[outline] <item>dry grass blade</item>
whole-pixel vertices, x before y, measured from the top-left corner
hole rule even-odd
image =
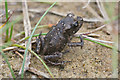
[[[80,34],[84,35],[87,35],[98,31],[99,30],[100,30],[106,26],[107,25],[103,25],[90,32],[82,33]]]
[[[4,49],[2,49],[3,52],[6,51],[12,50],[16,48],[17,47],[8,47]]]
[[[24,21],[24,25],[25,33],[25,37],[30,36],[31,32],[31,26],[28,13],[27,1],[25,0],[23,0],[22,7],[23,5],[23,9]],[[31,53],[28,52],[26,56],[25,64],[24,69],[24,71],[28,70],[29,68],[30,61],[31,57]],[[20,75],[22,71],[22,70],[22,67],[19,73]],[[31,50],[31,43],[29,47]],[[25,43],[27,44],[27,40]],[[25,44],[25,46],[26,46],[26,45]]]
[[[109,18],[107,14],[103,5],[103,2],[100,0],[96,0],[98,6],[102,15],[106,21],[109,21]]]
[[[87,4],[81,8],[86,8],[89,4],[91,0],[88,0]]]
[[[114,42],[102,40],[90,37],[86,36],[87,35],[82,35],[83,37],[94,41],[105,43],[113,44]],[[74,35],[76,37],[78,37],[82,34],[79,33]]]
[[[2,49],[3,52],[6,51],[12,50],[18,48],[16,47],[6,47],[8,48]],[[20,45],[24,46],[26,44],[24,43],[20,44]],[[35,40],[30,43],[35,43],[37,41]]]
[[[99,42],[112,44],[115,42],[108,41],[97,39],[91,37],[85,36],[87,35],[81,35],[84,37],[88,39],[93,40]]]
[[[90,12],[101,21],[103,21],[105,20],[101,17],[100,16],[90,5],[87,5],[86,9]],[[85,5],[84,1],[83,4]]]
[[[82,33],[80,34],[83,35],[87,35],[98,31],[105,27],[107,25],[103,25],[90,32]]]
[[[109,18],[107,13],[105,9],[102,1],[100,0],[96,0],[98,7],[99,8],[102,15],[104,19],[104,23],[106,21],[110,21],[110,18]],[[109,30],[113,30],[112,29],[111,25],[107,25],[107,29],[106,32],[111,31]],[[109,31],[107,31],[107,30],[108,30]]]

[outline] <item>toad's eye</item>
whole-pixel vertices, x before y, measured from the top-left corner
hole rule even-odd
[[[77,27],[78,25],[78,21],[75,21],[72,25],[73,27]]]

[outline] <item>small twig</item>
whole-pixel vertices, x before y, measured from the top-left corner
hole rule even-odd
[[[86,19],[88,18],[83,18],[84,22],[91,23],[100,22],[104,22],[98,19],[94,18]],[[49,14],[53,14],[57,16],[64,17],[68,14],[61,13],[56,11],[48,11]],[[28,9],[29,12],[40,13],[46,12],[40,9]],[[20,10],[19,10],[17,11],[22,11]]]
[[[23,60],[24,57],[17,51],[14,52],[19,55]]]
[[[98,34],[92,34],[94,33],[86,35],[89,37],[96,37],[97,38],[101,36]]]
[[[22,7],[23,5],[23,9],[24,21],[24,25],[25,33],[25,37],[32,35],[31,34],[31,26],[29,18],[28,10],[27,1],[25,0],[23,0]],[[20,71],[19,70],[19,74],[23,74],[20,76],[23,77],[24,76],[24,72],[29,69],[30,61],[31,57],[31,53],[28,52],[28,54],[27,52],[25,57],[24,55],[23,63],[25,59],[25,65],[23,64]],[[31,44],[30,42],[29,47],[31,50]],[[28,41],[24,42],[26,43],[25,46],[27,45]]]
[[[107,34],[108,35],[112,34],[109,32],[111,31],[109,31],[105,29],[103,29],[103,32]]]
[[[100,30],[106,26],[107,25],[103,25],[99,27],[92,31],[84,33],[81,33],[81,35],[87,35],[98,31],[99,30]]]
[[[65,17],[67,15],[56,11],[48,11],[49,14],[53,14],[58,16]],[[29,12],[38,13],[42,13],[46,11],[42,9],[41,9],[28,9]],[[16,11],[23,11],[20,9],[18,10]]]
[[[40,75],[46,78],[49,78],[48,74],[45,73],[37,70],[38,69],[32,68],[34,67],[29,67],[29,70],[28,71],[32,72],[37,75],[39,76]]]
[[[29,12],[37,13],[41,13],[45,12],[45,10],[41,9],[28,9]],[[24,10],[20,9],[15,10],[18,12],[22,12]]]
[[[87,23],[92,23],[101,22],[103,22],[98,19],[94,18],[86,19],[88,18],[83,18],[83,21]]]
[[[62,13],[55,11],[49,11],[48,13],[56,15],[61,17],[65,17],[67,14]]]

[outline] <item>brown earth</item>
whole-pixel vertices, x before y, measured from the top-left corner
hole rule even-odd
[[[98,44],[85,40],[84,41],[84,46],[81,50],[81,47],[68,47],[64,48],[71,51],[70,52],[64,55],[62,59],[60,60],[67,61],[73,61],[71,62],[66,64],[64,68],[65,69],[62,69],[58,66],[49,66],[50,69],[54,76],[54,77],[59,78],[107,78],[111,77],[112,69],[111,62],[111,58],[112,50],[106,47],[104,47]],[[71,12],[78,16],[81,16],[87,18],[95,18],[93,13],[92,15],[87,9],[82,9],[83,6],[85,6],[81,3],[77,2],[78,3],[56,3],[59,4],[55,6],[49,11],[55,11],[59,13],[68,14],[66,13]],[[16,54],[12,51],[8,51],[10,52],[5,52],[11,65],[13,69],[16,74],[17,75],[22,65],[22,59]],[[52,14],[47,14],[44,18],[40,24],[41,25],[52,24],[56,24],[62,17]],[[10,77],[10,71],[6,63],[0,54],[1,65],[0,74],[0,78],[4,77]],[[23,13],[17,10],[22,10],[21,3],[7,3],[10,5],[8,6],[10,10],[15,10],[15,12],[11,18],[11,21],[15,18]],[[30,67],[31,66],[38,70],[43,72],[48,73],[40,61],[34,56],[32,56],[31,63]],[[29,10],[30,9],[37,9],[38,11],[41,10],[46,10],[50,5],[45,3],[31,2],[33,3],[28,3]],[[94,28],[98,27],[102,25],[102,23],[85,23],[82,27],[78,32],[78,33],[91,31],[95,29],[89,29],[89,27],[93,27]],[[39,13],[31,12],[29,12],[30,16],[31,24],[33,28],[38,21],[43,13],[44,12]],[[101,31],[96,32],[95,34],[99,34],[101,36],[97,39],[100,39],[108,41],[112,41],[112,36],[110,35],[108,35],[101,30]],[[20,22],[14,25],[14,31],[13,35],[15,35],[20,32],[24,30],[24,28],[22,20]],[[48,32],[50,30],[47,28],[40,28],[42,29],[38,29],[35,33],[37,33],[37,35],[40,31],[44,32]],[[30,78],[34,75],[34,74],[27,72],[25,77]],[[91,2],[91,6],[98,11],[99,11],[95,4]],[[72,41],[78,42],[80,40],[74,37]],[[18,41],[22,36],[18,38],[17,37]]]

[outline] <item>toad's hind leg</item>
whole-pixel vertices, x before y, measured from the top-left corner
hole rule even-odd
[[[36,40],[36,51],[35,49],[36,53],[40,53],[41,48],[42,49],[44,42],[42,35],[41,37],[42,32],[40,32],[39,36]]]
[[[60,52],[56,52],[52,55],[46,55],[44,58],[45,61],[50,64],[55,65],[64,65],[64,63],[69,62],[71,61],[62,61],[60,62],[56,61],[58,62],[53,62],[53,60],[58,60],[56,59],[63,57],[61,56],[67,52],[62,52],[64,53]]]

